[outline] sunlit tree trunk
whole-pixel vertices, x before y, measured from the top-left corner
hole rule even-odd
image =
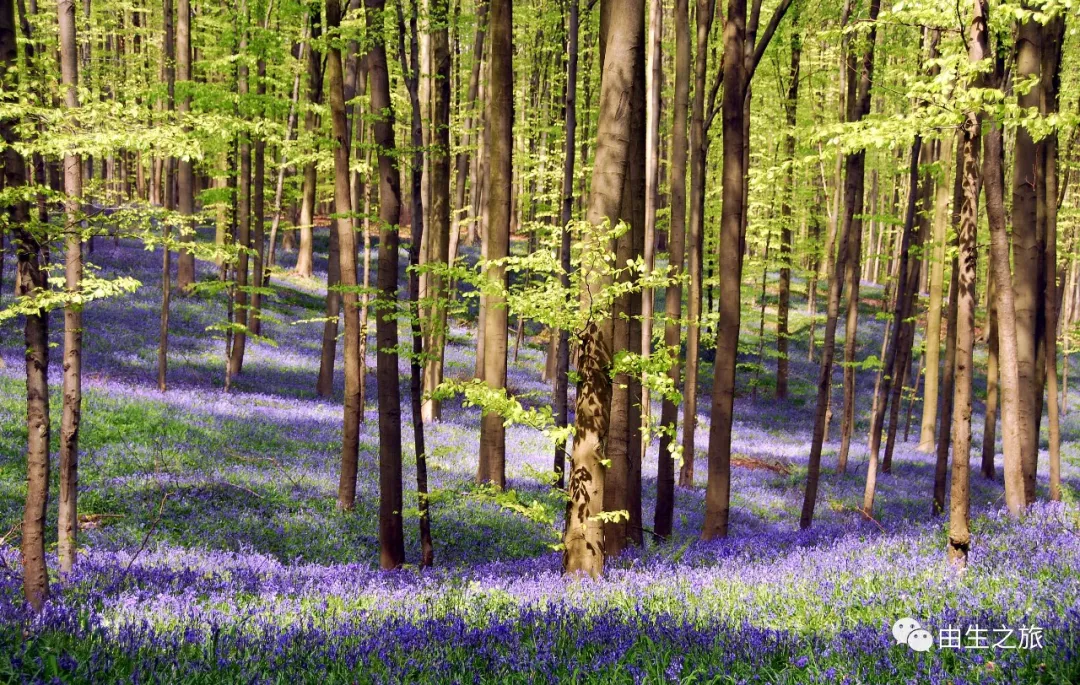
[[[335,212],[339,215],[334,221],[338,240],[339,278],[343,288],[341,295],[344,318],[344,345],[345,383],[342,452],[337,502],[338,509],[351,510],[355,503],[359,442],[359,430],[362,400],[360,396],[359,327],[355,237],[348,214],[351,210],[351,191],[349,173],[349,138],[344,96],[343,64],[340,47],[331,45],[327,52],[328,90],[334,146]],[[339,0],[326,0],[326,17],[328,31],[336,30],[341,20],[341,9]]]
[[[605,553],[602,522],[597,519],[604,502],[605,468],[603,464],[609,427],[611,392],[610,367],[612,358],[610,314],[592,306],[612,280],[598,260],[611,251],[610,241],[602,238],[606,225],[614,225],[619,216],[630,150],[631,108],[624,106],[632,98],[636,57],[642,53],[644,6],[642,0],[630,0],[612,6],[602,69],[599,124],[593,170],[592,187],[586,219],[591,228],[584,242],[582,308],[588,318],[577,334],[579,345],[577,369],[580,378],[575,425],[576,431],[568,489],[570,499],[564,541],[563,569],[567,573],[581,573],[596,577],[603,571]],[[494,34],[495,14],[493,5],[492,24]]]
[[[939,401],[941,314],[944,285],[944,268],[946,257],[946,230],[948,223],[949,186],[945,183],[938,183],[936,192],[929,285],[929,300],[927,314],[925,346],[923,405],[920,426],[919,452],[934,453],[935,436]],[[945,179],[949,176],[950,164],[945,162]]]
[[[309,279],[313,273],[313,228],[315,213],[317,182],[316,162],[313,158],[304,165],[299,224],[299,243],[296,266],[296,274]],[[323,65],[322,54],[318,48],[321,32],[321,8],[319,2],[312,2],[309,6],[311,47],[307,58],[308,84],[308,101],[311,106],[319,105],[322,101],[323,81]],[[318,127],[318,114],[310,107],[305,114],[305,129],[309,135],[314,135]],[[336,295],[332,296],[327,296],[336,300]],[[333,365],[333,355],[329,361]],[[321,391],[319,396],[326,396]]]
[[[626,511],[628,516],[606,522],[604,535],[606,554],[616,557],[629,542],[640,541],[641,516],[640,509],[641,422],[640,405],[641,380],[633,374],[621,373],[614,376],[607,456],[611,465],[607,468],[604,496],[604,510],[610,512]],[[634,78],[630,103],[631,119],[628,157],[620,217],[627,225],[627,231],[617,239],[616,258],[621,271],[618,283],[631,284],[637,277],[625,269],[626,264],[641,257],[645,221],[644,194],[646,104],[645,99],[645,49],[641,43],[634,54]],[[639,355],[641,348],[641,295],[640,290],[619,295],[613,306],[613,351]]]
[[[488,171],[490,175],[487,192],[487,249],[484,276],[492,290],[487,294],[484,327],[483,379],[492,392],[506,392],[508,315],[505,296],[499,293],[506,287],[506,266],[501,261],[508,255],[512,206],[511,185],[512,181],[513,129],[512,0],[492,0],[490,4],[490,25],[491,47],[487,126],[489,138]],[[502,416],[492,410],[482,414],[477,482],[490,482],[500,489],[505,487],[505,430]]]
[[[1014,165],[1012,185],[1011,230],[1013,260],[1013,287],[1015,299],[1015,336],[1017,348],[1018,398],[1018,416],[1025,501],[1028,505],[1034,501],[1038,454],[1038,433],[1040,400],[1037,361],[1039,314],[1041,300],[1039,288],[1040,268],[1037,187],[1043,181],[1040,177],[1043,146],[1035,140],[1027,127],[1021,126],[1017,128],[1013,156]],[[1016,43],[1015,79],[1039,78],[1044,30],[1035,18],[1028,18],[1020,23]],[[1019,95],[1017,104],[1023,108],[1039,108],[1042,92],[1041,85],[1036,81],[1035,85]],[[1003,314],[999,309],[999,326],[1004,327]]]
[[[476,29],[471,56],[472,61],[465,104],[468,109],[462,128],[461,149],[456,157],[455,222],[467,221],[468,243],[475,244],[477,235],[476,225],[478,217],[474,216],[465,217],[466,207],[466,189],[470,165],[470,149],[475,137],[474,131],[479,120],[475,113],[481,77],[481,66],[483,62],[488,6],[487,0],[481,0],[476,6]],[[478,177],[470,180],[474,187],[479,181]]]
[[[951,446],[951,434],[955,408],[954,400],[956,361],[957,356],[958,294],[960,265],[958,256],[953,256],[948,299],[949,303],[946,338],[946,352],[939,396],[937,435],[932,514],[937,515],[944,512],[949,450]],[[957,134],[952,211],[950,215],[952,224],[959,237],[961,210],[963,205],[964,157],[964,140],[962,134]],[[939,199],[944,185],[939,186]]]
[[[991,240],[990,247],[998,332],[998,363],[1002,434],[1004,450],[1003,478],[1005,489],[1005,501],[1011,515],[1019,517],[1026,505],[1022,461],[1023,432],[1020,423],[1020,396],[1017,342],[1017,326],[1010,264],[1004,198],[1003,147],[1003,129],[997,122],[991,122],[983,137],[982,178]],[[1000,87],[1004,68],[1000,57],[995,66],[992,87]],[[986,0],[976,0],[976,17],[982,17],[982,23],[988,15]],[[986,30],[979,31],[982,54],[990,54],[986,44]]]
[[[993,260],[987,260],[987,318],[988,322],[987,335],[987,357],[985,414],[981,458],[981,474],[992,481],[996,475],[995,459],[996,449],[996,432],[999,401],[999,391],[998,330],[996,308],[996,294],[993,276]]]
[[[442,267],[449,263],[451,231],[455,225],[451,217],[450,194],[450,90],[451,67],[447,25],[449,8],[447,0],[432,0],[430,8],[432,64],[434,79],[431,89],[432,129],[429,155],[431,176],[428,213],[430,218],[427,236],[427,263]],[[430,393],[442,382],[444,349],[446,340],[448,279],[438,273],[427,274],[429,284],[428,296],[433,301],[428,307],[428,319],[425,337],[424,391]],[[423,417],[425,421],[438,420],[441,415],[441,406],[438,400],[427,398],[423,404]]]
[[[70,573],[76,557],[78,525],[77,495],[78,491],[78,444],[82,403],[81,373],[82,355],[82,303],[75,300],[81,289],[83,265],[80,207],[82,192],[82,163],[78,153],[66,153],[64,159],[65,221],[65,291],[69,299],[64,308],[63,398],[60,449],[60,491],[58,511],[58,554],[61,573]],[[58,4],[61,74],[65,107],[69,117],[76,118],[78,107],[78,69],[74,3],[70,0],[62,0]]]
[[[663,20],[664,10],[662,0],[649,0],[648,11],[648,33],[646,77],[645,184],[645,220],[643,238],[645,273],[651,273],[655,267],[656,223],[659,197],[661,96],[663,77]],[[652,287],[644,287],[641,296],[641,352],[646,361],[651,355],[654,320],[655,293]],[[649,388],[643,385],[641,395],[642,431],[647,434],[651,412],[651,402]],[[642,458],[649,447],[647,440],[643,445]]]
[[[960,274],[953,277],[957,285],[955,363],[952,436],[953,454],[947,551],[950,561],[959,566],[966,565],[970,539],[968,516],[969,502],[969,473],[971,434],[973,359],[976,294],[978,211],[978,198],[980,190],[979,151],[981,120],[974,112],[968,112],[962,131],[962,185],[963,197],[957,239],[959,253],[956,265]],[[981,62],[987,55],[985,0],[975,0],[975,13],[970,30],[969,45],[969,60],[973,63]]]

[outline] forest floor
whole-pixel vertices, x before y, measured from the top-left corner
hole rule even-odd
[[[229,394],[222,393],[224,341],[206,328],[226,318],[222,295],[173,298],[169,392],[155,388],[161,256],[132,242],[100,239],[91,258],[103,275],[131,275],[145,284],[132,297],[94,302],[85,309],[84,406],[80,445],[81,558],[68,578],[53,577],[53,599],[41,615],[31,619],[21,601],[17,531],[25,492],[25,390],[19,325],[6,320],[0,332],[0,502],[0,556],[0,681],[83,682],[784,682],[795,683],[1080,682],[1080,412],[1064,418],[1062,451],[1066,504],[1039,504],[1020,522],[1004,516],[1001,484],[972,473],[972,547],[968,571],[958,574],[944,560],[946,518],[930,516],[934,457],[915,450],[920,412],[916,403],[911,440],[899,443],[892,473],[879,476],[875,521],[860,515],[873,372],[861,372],[858,428],[848,472],[834,474],[836,443],[827,444],[815,526],[804,532],[798,526],[809,446],[817,364],[807,362],[804,284],[795,300],[792,399],[776,402],[767,385],[751,396],[753,372],[742,366],[734,432],[733,505],[729,539],[701,543],[711,365],[703,360],[695,487],[676,489],[675,535],[612,560],[602,581],[563,578],[559,569],[560,500],[536,475],[551,469],[552,447],[541,433],[519,425],[507,429],[508,494],[497,501],[473,485],[479,430],[479,410],[446,401],[441,422],[427,426],[436,568],[385,573],[377,570],[378,442],[373,336],[356,510],[335,510],[342,422],[340,366],[334,401],[314,397],[322,324],[297,322],[323,316],[325,234],[315,281],[276,278],[277,294],[266,302],[265,342],[249,342],[243,373]],[[515,361],[512,346],[508,386],[525,402],[548,404],[543,345],[530,335]],[[408,406],[408,362],[402,358],[407,557],[419,559],[414,467]],[[475,332],[457,322],[446,353],[447,377],[472,376]],[[62,315],[51,316],[53,453],[59,434]],[[922,654],[892,637],[893,623],[908,616],[922,623],[936,643]],[[860,358],[880,354],[882,327],[867,306],[860,329]],[[645,525],[653,519],[657,451],[654,441],[643,468]],[[741,362],[756,363],[758,310],[747,310]],[[1046,451],[1040,463],[1040,500],[1045,500]],[[214,264],[199,264],[199,278],[215,278]],[[48,523],[55,549],[55,496]],[[840,392],[832,435],[839,438]],[[2,293],[10,298],[10,259]],[[760,379],[774,373],[770,357]]]

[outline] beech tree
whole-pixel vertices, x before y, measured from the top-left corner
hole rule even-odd
[[[49,357],[47,310],[39,307],[26,313],[23,334],[25,349],[27,464],[27,483],[20,550],[22,561],[23,595],[33,609],[39,612],[51,593],[45,554],[45,523],[48,506],[50,474],[50,430],[48,377]],[[18,258],[16,282],[19,296],[31,296],[47,288],[46,273],[42,266],[42,239],[31,229],[29,200],[23,199],[7,206],[8,217],[14,230],[14,247]],[[20,77],[16,32],[15,6],[13,0],[0,0],[0,83],[6,92],[17,93]],[[27,183],[26,162],[14,146],[18,139],[15,118],[0,116],[0,135],[3,141],[4,185],[10,189]]]
[[[564,536],[563,570],[567,573],[581,573],[596,577],[603,571],[605,554],[603,521],[596,515],[603,511],[605,472],[603,464],[610,420],[611,385],[610,370],[612,358],[610,313],[593,305],[612,278],[603,265],[604,254],[611,253],[610,228],[616,225],[621,207],[630,147],[631,109],[621,105],[632,98],[636,58],[643,54],[644,6],[642,0],[631,0],[610,6],[600,93],[600,112],[591,188],[586,219],[589,227],[584,238],[582,265],[582,310],[588,313],[584,326],[577,333],[579,382],[575,426],[575,436],[568,488],[568,519]],[[492,28],[495,32],[495,3],[492,7]],[[493,34],[493,60],[496,51]]]
[[[397,568],[405,561],[402,512],[403,501],[399,377],[397,367],[397,324],[394,307],[396,296],[398,272],[398,227],[400,207],[400,182],[394,142],[394,114],[391,102],[382,14],[385,5],[384,0],[365,0],[367,25],[373,39],[368,54],[373,139],[378,151],[379,199],[379,251],[377,277],[376,316],[377,369],[379,424],[379,489],[380,495],[379,516],[380,566],[385,569]]]
[[[513,135],[512,0],[490,0],[490,73],[487,122],[488,130],[488,169],[486,245],[483,268],[486,285],[486,306],[483,324],[483,380],[492,391],[505,393],[508,316],[504,291],[506,284],[506,268],[503,261],[509,255]],[[479,483],[489,482],[501,489],[505,487],[505,432],[503,416],[487,410],[481,418],[480,450],[477,479]]]
[[[58,522],[58,547],[60,568],[63,573],[70,573],[76,557],[78,526],[78,443],[82,406],[82,342],[83,336],[81,283],[83,275],[83,246],[81,221],[82,163],[78,153],[69,153],[64,156],[65,220],[64,227],[65,261],[65,287],[67,298],[64,309],[63,393],[60,451],[60,488]],[[64,92],[64,105],[69,116],[75,117],[78,106],[78,59],[76,43],[75,10],[73,0],[61,0],[57,6],[60,41],[61,78]]]

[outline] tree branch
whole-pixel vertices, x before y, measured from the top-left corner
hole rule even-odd
[[[774,12],[761,38],[756,44],[752,62],[749,66],[745,81],[748,86],[768,46],[772,39],[779,24],[792,4],[793,0],[782,0],[780,5]]]
[[[720,59],[714,80],[709,89],[707,113],[704,124],[704,137],[707,138],[710,129],[715,117],[719,110],[717,106],[717,98],[723,78],[724,66],[724,57],[722,54]],[[716,52],[714,48],[714,62]]]

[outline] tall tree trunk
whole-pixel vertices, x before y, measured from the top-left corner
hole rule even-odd
[[[645,273],[651,273],[655,267],[656,221],[659,198],[659,180],[661,96],[663,77],[663,0],[649,0],[648,13],[648,33],[646,77],[645,184],[645,219],[643,239]],[[641,353],[646,363],[651,354],[654,320],[655,295],[652,287],[644,286],[641,293]],[[648,435],[651,412],[650,392],[642,376],[641,405],[641,435]],[[643,444],[642,458],[649,447],[647,439]]]
[[[284,181],[289,164],[286,154],[286,146],[293,141],[298,121],[298,111],[301,76],[299,71],[294,77],[288,117],[286,127],[286,140],[280,151],[279,166],[275,188],[273,211],[268,250],[268,256],[264,271],[263,282],[268,284],[270,280],[271,270],[276,267],[276,258],[277,236],[283,212]],[[309,27],[305,25],[299,48],[299,59],[302,63],[306,58],[306,54],[309,48]]]
[[[876,493],[876,482],[884,419],[893,385],[904,382],[902,378],[896,378],[898,351],[902,345],[903,322],[909,317],[911,300],[908,295],[912,290],[913,271],[912,257],[908,254],[915,239],[915,229],[918,188],[919,160],[922,147],[921,135],[916,137],[911,149],[909,177],[908,199],[897,267],[897,281],[891,328],[885,354],[882,360],[882,375],[880,387],[880,395],[875,398],[875,405],[871,420],[869,442],[869,460],[864,495],[863,511],[872,516],[873,501]]]
[[[847,243],[844,272],[848,293],[845,329],[843,380],[844,403],[842,408],[841,441],[837,470],[841,473],[845,472],[855,420],[855,394],[856,374],[855,359],[857,351],[858,313],[863,226],[861,217],[864,204],[866,150],[858,150],[845,156],[845,171],[843,235]],[[873,77],[874,45],[877,31],[871,30],[860,73],[856,74],[856,60],[854,52],[849,45],[847,86],[848,94],[847,121],[858,122],[870,112],[870,89]],[[833,347],[835,343],[826,332],[823,348]],[[876,21],[876,5],[871,5],[871,22]],[[828,353],[823,351],[823,359]]]
[[[843,285],[842,274],[846,273],[848,258],[857,262],[861,236],[848,236],[853,233],[861,233],[861,221],[855,218],[856,206],[861,209],[865,151],[860,151],[846,156],[845,211],[841,234],[836,237],[839,242],[835,266],[831,271],[825,333],[818,379],[818,390],[814,429],[809,457],[807,481],[800,521],[800,526],[807,529],[812,523],[820,472],[821,453],[828,427],[831,401],[832,367],[835,351],[835,334]],[[873,75],[874,47],[876,40],[876,22],[880,6],[879,0],[872,0],[869,9],[870,30],[862,63],[862,71],[857,87],[855,81],[855,60],[852,52],[847,59],[849,67],[845,70],[849,93],[848,120],[859,120],[869,111],[870,89]],[[848,337],[845,353],[854,356],[854,336],[851,330],[853,316],[849,306]],[[842,450],[837,470],[842,472],[845,464],[846,450]],[[853,288],[848,299],[857,305],[858,292]],[[845,26],[848,19],[848,4],[842,22]],[[834,213],[834,221],[839,220],[839,204]],[[851,47],[845,44],[845,49],[851,51]]]
[[[181,84],[181,96],[178,102],[178,110],[181,118],[190,113],[191,107],[190,83],[192,79],[191,12],[190,0],[177,0],[176,45],[176,78]],[[191,159],[177,158],[178,212],[189,217],[194,214],[194,182],[193,163]],[[178,253],[177,287],[183,290],[190,289],[195,281],[195,261],[193,252],[182,248]],[[180,236],[181,242],[190,242],[194,240],[194,219]]]
[[[45,552],[45,524],[48,505],[50,470],[49,447],[50,431],[48,375],[49,353],[47,312],[40,310],[25,317],[24,338],[26,386],[26,444],[27,486],[22,526],[21,553],[24,597],[35,611],[40,611],[50,594]],[[25,296],[47,288],[46,273],[41,267],[41,245],[34,233],[29,230],[30,210],[28,200],[12,201],[7,210],[16,241],[18,295]],[[18,87],[17,79],[22,75],[18,67],[18,52],[15,29],[15,10],[13,0],[0,0],[0,82],[11,88]],[[0,137],[5,145],[2,151],[4,185],[8,188],[16,188],[27,183],[25,161],[13,146],[17,141],[16,120],[0,117]]]
[[[603,239],[606,223],[614,224],[619,216],[630,150],[631,108],[624,106],[632,98],[636,56],[642,53],[644,6],[642,0],[631,0],[612,6],[602,70],[599,123],[590,199],[586,220],[591,227],[584,243],[582,308],[587,318],[578,335],[579,351],[577,368],[580,378],[570,479],[568,517],[564,539],[563,569],[567,573],[581,573],[596,577],[603,571],[605,553],[602,522],[595,516],[602,511],[605,481],[605,447],[608,437],[611,394],[610,368],[612,359],[610,313],[595,309],[593,303],[611,282],[611,278],[598,263],[598,258],[611,250],[610,241]],[[495,25],[494,8],[491,21]]]
[[[954,400],[956,360],[957,356],[958,296],[960,264],[958,255],[952,259],[951,271],[945,361],[942,378],[941,391],[938,396],[940,421],[937,426],[936,460],[932,512],[935,516],[944,512],[949,450],[951,445],[951,433],[955,407]],[[955,167],[951,220],[959,238],[964,193],[963,183],[965,171],[964,166],[965,144],[963,134],[958,132],[955,154]],[[944,185],[939,186],[939,199]],[[979,173],[976,159],[975,174]]]
[[[317,183],[317,174],[316,163],[313,158],[304,167],[299,227],[299,245],[295,270],[300,277],[310,278],[313,273],[313,231],[314,227]],[[308,72],[308,103],[313,106],[320,104],[322,100],[323,82],[323,67],[322,54],[317,48],[321,34],[321,2],[312,2],[309,6],[311,47],[307,58]],[[305,129],[309,135],[314,135],[318,127],[318,114],[310,107],[305,114]],[[327,315],[331,307],[329,299],[337,299],[337,294],[328,294]],[[333,318],[336,338],[336,310]],[[332,350],[329,364],[333,366]],[[330,283],[328,272],[328,287],[337,283]],[[334,262],[334,255],[330,255],[330,261]],[[322,364],[325,368],[326,360],[324,356]],[[319,391],[320,396],[328,396]]]
[[[158,371],[158,387],[163,393],[167,387],[169,320],[171,301],[171,221],[162,222],[163,239],[162,272],[162,301],[159,326]],[[164,53],[162,63],[163,79],[166,83],[166,95],[164,106],[167,112],[173,111],[175,96],[175,53],[173,5],[172,0],[163,0],[163,29]],[[169,157],[162,165],[165,181],[164,204],[167,210],[175,209],[172,179],[175,162]]]
[[[616,256],[620,271],[617,282],[628,285],[628,291],[616,298],[613,308],[613,351],[635,355],[641,353],[641,291],[633,285],[636,276],[625,268],[626,263],[641,258],[644,233],[646,107],[645,88],[645,46],[643,42],[634,48],[634,77],[630,106],[630,140],[620,216],[629,229],[617,239]],[[610,464],[607,468],[603,507],[608,512],[626,511],[627,516],[605,522],[605,553],[613,557],[619,555],[626,544],[640,541],[641,520],[640,505],[641,423],[640,402],[641,382],[636,375],[621,373],[614,376],[607,454]]]
[[[352,208],[349,169],[349,144],[348,125],[345,107],[343,65],[340,47],[331,44],[327,53],[328,89],[334,145],[335,212],[339,215],[335,220],[338,243],[339,276],[342,287],[341,299],[344,316],[344,345],[345,383],[342,450],[337,505],[339,509],[351,510],[355,502],[358,462],[360,417],[363,399],[360,395],[359,326],[355,238],[349,213]],[[328,32],[337,29],[341,20],[340,0],[326,0],[326,16]]]
[[[401,433],[397,343],[397,320],[394,314],[398,273],[398,227],[400,208],[400,183],[394,139],[394,117],[391,101],[382,16],[386,0],[365,0],[369,34],[374,38],[368,56],[372,114],[379,113],[372,121],[373,141],[378,151],[380,231],[376,305],[377,378],[380,444],[380,495],[379,518],[380,540],[380,566],[385,569],[395,568],[404,563]]]
[[[941,313],[944,284],[944,265],[946,257],[946,230],[948,223],[949,186],[945,183],[938,183],[936,194],[932,241],[933,251],[929,280],[930,294],[927,315],[925,346],[923,403],[918,450],[928,454],[934,452],[935,436],[939,401]],[[949,160],[946,160],[944,177],[948,179],[950,168]]]
[[[944,512],[946,480],[949,451],[952,444],[951,435],[955,406],[954,400],[956,361],[958,280],[960,268],[958,259],[954,257],[950,280],[949,303],[946,342],[945,365],[943,369],[939,407],[940,422],[937,426],[936,459],[932,511],[932,515],[936,516]]]
[[[719,276],[719,310],[710,431],[706,509],[702,538],[706,540],[727,536],[730,493],[730,444],[735,385],[735,371],[741,311],[740,295],[742,218],[745,211],[743,188],[745,182],[744,151],[747,142],[744,136],[744,101],[748,85],[744,53],[746,37],[746,0],[730,0],[723,35],[724,52],[722,117],[723,121],[723,207],[721,217]],[[691,141],[693,155],[698,98],[695,84],[695,110],[692,120]],[[706,44],[699,29],[699,56]],[[699,200],[695,197],[691,201],[692,212]],[[693,213],[690,231],[695,230]],[[692,163],[691,174],[698,170]]]
[[[1002,126],[992,121],[983,138],[982,182],[984,189],[991,240],[990,244],[992,272],[997,311],[999,383],[1004,460],[1003,477],[1005,489],[1005,501],[1011,515],[1018,517],[1026,506],[1022,460],[1023,429],[1020,423],[1020,393],[1016,309],[1010,269],[1009,249],[1004,202],[1003,141]],[[985,26],[988,9],[985,0],[974,0],[976,9],[976,23]],[[992,86],[1000,88],[1004,69],[999,56],[996,64]],[[981,54],[989,54],[985,27],[978,32]]]
[[[996,431],[999,402],[999,366],[998,343],[999,339],[996,308],[996,294],[993,276],[993,261],[988,259],[987,274],[987,317],[988,321],[987,336],[987,382],[983,439],[981,457],[981,474],[989,480],[995,480]]]
[[[235,242],[238,248],[236,271],[236,298],[235,316],[237,325],[233,340],[230,375],[234,377],[241,373],[245,354],[247,335],[251,322],[249,303],[249,250],[251,246],[251,203],[252,199],[251,170],[252,158],[250,136],[241,131],[239,147],[240,164],[238,184],[237,219],[238,224]],[[242,24],[238,52],[241,57],[237,67],[237,89],[240,100],[245,100],[249,90],[248,76],[249,70],[244,59],[248,46],[247,28],[249,21],[247,0],[241,0],[239,20]]]
[[[450,90],[451,67],[447,25],[449,18],[449,3],[445,0],[430,0],[432,65],[434,80],[431,90],[432,129],[429,153],[431,178],[428,210],[430,219],[427,235],[427,262],[443,267],[449,264],[452,225],[450,191]],[[431,392],[443,381],[443,363],[447,324],[448,279],[437,272],[427,274],[429,288],[428,297],[430,301],[425,344],[426,349],[423,385],[426,392]],[[424,421],[437,420],[441,417],[441,403],[437,400],[428,397],[423,404]]]
[[[502,260],[508,255],[512,206],[511,186],[512,180],[513,129],[512,0],[491,0],[490,12],[491,55],[488,106],[489,182],[487,192],[487,248],[484,276],[492,290],[487,295],[484,329],[483,379],[491,391],[502,394],[506,391],[508,314],[505,295],[499,294],[506,286],[506,267]],[[485,411],[481,423],[478,482],[490,482],[500,489],[505,487],[505,431],[503,417],[494,411]]]
[[[1044,151],[1043,200],[1045,207],[1045,285],[1044,298],[1045,320],[1045,366],[1048,420],[1049,484],[1049,499],[1060,502],[1061,497],[1059,408],[1058,403],[1057,360],[1058,317],[1059,304],[1057,255],[1058,173],[1058,134],[1055,130],[1043,141]],[[1044,84],[1042,108],[1045,114],[1057,114],[1062,46],[1064,39],[1064,17],[1059,15],[1045,26],[1046,38],[1043,53],[1042,76]]]
[[[793,18],[793,27],[791,41],[791,58],[788,77],[788,89],[784,103],[787,129],[785,133],[785,157],[789,164],[785,175],[783,203],[781,209],[780,270],[779,279],[779,295],[777,319],[777,350],[776,395],[777,399],[786,399],[788,394],[789,366],[789,325],[793,224],[792,208],[794,196],[797,111],[799,88],[802,39],[796,14]]]
[[[252,284],[254,288],[250,297],[249,327],[253,335],[261,335],[261,313],[262,295],[260,291],[264,287],[265,227],[265,211],[266,141],[264,136],[260,134],[255,138],[252,201],[252,212],[253,216],[252,237],[253,260],[252,269]],[[261,105],[266,95],[266,58],[260,54],[257,64],[256,94],[260,105],[257,115],[261,120],[264,113]],[[348,137],[346,132],[346,146],[348,146]],[[351,204],[345,211],[351,211]]]
[[[579,0],[568,0],[567,67],[564,113],[565,143],[561,206],[560,263],[560,283],[568,292],[571,284],[571,238],[570,223],[573,218],[574,192],[574,179],[577,120],[576,116],[579,31]],[[561,428],[568,425],[569,347],[569,332],[563,329],[558,332],[558,346],[555,376],[554,410],[556,425]],[[557,475],[557,487],[561,488],[565,486],[566,454],[566,442],[555,444],[554,469]]]
[[[421,327],[420,290],[420,247],[423,237],[423,224],[414,227],[409,250],[409,284],[410,318],[412,338],[412,355],[410,361],[410,407],[412,416],[414,449],[417,466],[417,490],[419,515],[419,528],[421,543],[421,567],[430,567],[434,560],[430,526],[430,505],[428,497],[428,481],[424,421],[422,410],[422,363],[424,356],[424,338]]]
[[[682,279],[685,257],[687,149],[687,124],[690,66],[690,33],[688,0],[675,0],[674,11],[675,55],[675,69],[671,155],[670,208],[671,213],[668,242],[668,261],[670,282],[665,291],[665,322],[664,343],[672,359],[666,375],[675,392],[680,386]],[[664,396],[661,408],[661,427],[657,476],[657,499],[654,520],[654,533],[663,538],[671,536],[674,507],[674,468],[677,458],[677,439],[678,402],[672,397]]]
[[[694,94],[691,107],[690,128],[690,166],[689,223],[687,241],[689,284],[688,288],[687,337],[684,390],[683,462],[678,483],[683,487],[692,487],[695,461],[695,441],[697,410],[697,383],[699,354],[702,283],[703,225],[706,142],[704,136],[704,120],[706,91],[707,47],[715,12],[715,0],[697,0],[697,50],[694,67]],[[727,143],[727,124],[725,120],[725,150]],[[742,55],[742,44],[740,40],[740,62]],[[725,56],[727,48],[725,38]]]
[[[1028,505],[1034,501],[1038,454],[1040,401],[1037,361],[1038,328],[1041,299],[1039,295],[1040,261],[1038,233],[1038,189],[1043,152],[1041,143],[1036,142],[1028,129],[1022,126],[1017,128],[1013,155],[1014,167],[1012,186],[1012,248],[1014,264],[1013,285],[1015,300],[1015,320],[1019,398],[1018,415],[1025,501]],[[1020,23],[1017,39],[1016,78],[1025,79],[1040,76],[1043,31],[1042,26],[1032,17]],[[1018,105],[1023,108],[1039,108],[1043,88],[1037,83],[1018,97]]]
[[[957,238],[959,254],[956,264],[960,275],[953,278],[958,284],[955,332],[955,370],[953,395],[953,453],[948,542],[948,558],[958,566],[966,565],[970,536],[968,517],[969,501],[969,471],[971,438],[972,390],[975,311],[977,302],[976,293],[979,174],[980,117],[973,112],[968,112],[962,132],[963,199]],[[975,13],[970,30],[969,47],[969,60],[973,63],[981,62],[987,55],[985,0],[975,0]]]
[[[83,262],[80,210],[82,191],[82,163],[78,153],[67,153],[64,158],[65,222],[65,289],[69,299],[64,308],[63,398],[60,449],[60,492],[58,514],[58,554],[61,573],[70,573],[76,557],[78,522],[77,500],[78,488],[78,440],[81,417],[82,311],[82,304],[76,299],[81,290]],[[78,107],[78,69],[74,4],[72,0],[62,0],[58,4],[61,74],[65,107],[69,116],[75,118]]]
[[[469,244],[475,244],[477,216],[463,217],[466,210],[466,186],[470,162],[470,148],[478,119],[475,115],[483,61],[488,5],[487,0],[479,0],[476,9],[476,29],[471,57],[472,61],[465,105],[468,109],[462,128],[461,149],[456,157],[455,216],[458,222],[467,221]],[[480,179],[472,178],[472,184],[478,183]],[[574,39],[576,45],[576,34]]]
[[[776,9],[760,42],[756,41],[760,4],[756,0],[748,22],[745,0],[730,0],[724,28],[724,52],[722,117],[724,129],[723,154],[723,203],[719,249],[719,320],[716,336],[716,353],[710,429],[708,475],[705,519],[701,537],[706,540],[727,535],[730,500],[730,473],[731,437],[741,310],[740,297],[746,222],[749,130],[749,89],[754,71],[778,24],[792,3],[786,0]],[[691,180],[692,203],[691,228],[693,232],[695,214],[700,229],[704,207],[704,148],[697,168],[692,164],[691,173],[698,172],[699,186]],[[695,121],[692,117],[691,143],[693,152]]]

